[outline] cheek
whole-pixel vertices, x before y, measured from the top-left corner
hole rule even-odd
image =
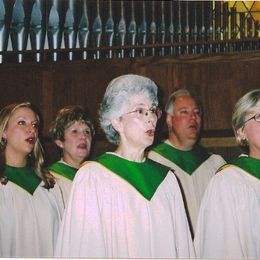
[[[174,129],[178,129],[181,128],[187,124],[187,120],[184,120],[186,119],[176,117],[173,121],[172,119],[172,126]]]
[[[65,140],[63,143],[64,147],[67,147],[69,149],[72,145],[73,147],[74,141],[74,139],[69,136],[67,136],[66,135]]]
[[[199,117],[197,117],[196,121],[199,126],[201,125],[202,121],[203,120]]]

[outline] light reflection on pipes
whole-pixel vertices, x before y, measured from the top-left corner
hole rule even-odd
[[[165,20],[164,7],[164,3],[165,2],[161,1],[161,23],[159,27],[159,34],[160,42],[161,44],[165,44],[165,33],[166,35],[165,26]],[[160,52],[160,56],[164,56],[165,55],[165,51],[164,47],[162,47]]]
[[[87,48],[89,43],[89,31],[90,33],[89,27],[89,23],[87,5],[86,0],[84,0],[83,5],[83,9],[79,24],[78,33],[79,48]],[[86,60],[87,58],[87,52],[85,51],[83,51],[83,59]]]
[[[174,42],[174,31],[173,16],[173,0],[170,3],[170,17],[169,30],[168,28],[169,34],[169,40],[172,45]],[[171,46],[170,49],[170,54],[171,56],[175,54],[175,51],[173,46]]]
[[[28,34],[25,28],[25,23],[24,25],[25,17],[25,13],[24,9],[23,2],[22,0],[16,0],[13,7],[12,18],[11,22],[10,31],[11,38],[13,50],[17,51],[21,51],[26,49],[27,39]],[[18,61],[20,64],[23,60],[23,56],[22,54],[18,54]]]
[[[134,1],[135,0],[132,0],[131,3],[131,20],[129,26],[128,31],[130,42],[130,43],[133,47],[136,43],[136,36],[137,28],[135,18]],[[132,57],[135,57],[135,49],[133,48],[132,47],[131,52],[130,56]]]
[[[3,0],[0,0],[0,51],[5,51],[7,50],[7,46],[8,36],[7,30],[5,22],[6,15],[6,11],[5,6]],[[3,55],[0,55],[0,63],[4,62],[3,61]]]
[[[109,9],[108,18],[105,25],[105,42],[107,46],[111,47],[113,46],[114,32],[114,21],[112,15],[112,2],[113,1],[109,0]],[[110,49],[107,56],[108,58],[112,58],[113,57],[112,50]]]
[[[76,6],[77,0],[69,0],[69,4],[68,9],[66,13],[64,27],[64,34],[65,48],[71,49],[72,48],[76,48],[77,29],[76,18],[78,14],[77,13]],[[73,60],[73,52],[70,51],[69,54],[69,60]]]
[[[156,27],[155,16],[155,1],[152,1],[152,18],[150,26],[150,36],[151,42],[149,43],[154,44],[156,43],[157,25]],[[156,48],[152,47],[152,56],[155,56],[155,49]]]
[[[31,45],[33,50],[42,50],[44,46],[45,35],[45,31],[43,27],[42,26],[42,14],[41,7],[38,2],[35,2],[33,6],[32,11],[30,25],[30,35]],[[41,55],[38,51],[36,54],[36,62],[40,62],[41,58]]]
[[[99,0],[97,0],[96,5],[97,9],[96,13],[96,17],[93,24],[92,29],[94,44],[95,47],[99,48],[101,43],[102,27],[102,21],[100,15],[100,9]],[[95,55],[94,53],[94,59],[99,59],[100,57],[100,51],[98,50],[97,50]]]
[[[117,32],[119,44],[120,46],[124,46],[125,44],[126,27],[126,24],[124,16],[124,5],[123,1],[121,1],[120,12],[121,15],[119,23],[118,22]],[[119,57],[122,58],[124,58],[124,50],[122,47],[120,54],[119,52]]]
[[[61,38],[62,34],[59,27],[60,20],[59,13],[59,6],[57,2],[53,0],[49,15],[48,22],[48,38],[49,48],[53,50],[57,50],[60,49],[61,45]],[[52,57],[53,61],[57,61],[58,55],[56,54],[58,53],[54,51]]]
[[[147,32],[146,14],[146,10],[145,1],[142,1],[142,20],[140,26],[138,30],[139,39],[139,43],[142,45],[144,45],[146,44]],[[143,48],[140,54],[142,56],[146,56],[146,50],[147,49]]]

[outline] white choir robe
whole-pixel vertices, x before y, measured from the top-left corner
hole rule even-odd
[[[179,257],[186,258],[194,257],[194,249],[190,234],[180,190],[175,175],[169,172],[163,181],[159,186],[150,201],[146,199],[131,185],[126,181],[97,162],[90,162],[79,169],[74,180],[68,205],[66,209],[59,235],[55,255],[58,257],[78,257],[141,258],[175,258]]]
[[[195,233],[197,220],[198,215],[200,206],[204,193],[209,182],[219,168],[226,163],[224,159],[219,155],[215,154],[211,154],[209,158],[206,160],[190,175],[172,161],[171,161],[159,154],[154,151],[149,151],[148,157],[153,160],[171,168],[174,172],[178,179],[181,186],[184,198],[185,203],[187,208],[187,214],[191,224],[191,231],[193,235]],[[165,143],[170,144],[169,139]]]
[[[198,220],[197,228],[194,241],[197,255],[200,258],[227,259],[260,259],[260,180],[249,174],[245,171],[235,166],[230,166],[222,170],[213,177],[206,191],[202,202]]]
[[[47,189],[43,188],[43,182],[41,182],[32,195],[24,189],[10,181],[5,185],[0,184],[0,257],[53,257],[55,245],[64,209],[63,201],[60,189],[58,185],[51,189]]]

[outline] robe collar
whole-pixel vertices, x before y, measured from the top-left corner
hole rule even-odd
[[[192,175],[195,170],[206,160],[210,157],[210,153],[207,152],[203,147],[199,145],[195,145],[195,147],[190,151],[183,151],[178,149],[167,143],[166,142],[168,141],[166,141],[151,149],[164,157],[174,163],[178,166],[185,172],[190,175]]]
[[[103,165],[105,167],[113,172],[125,180],[135,188],[142,196],[148,200],[151,200],[154,194],[159,186],[165,178],[170,170],[171,169],[167,167],[146,158],[144,162],[135,162],[127,160],[112,153],[106,153],[96,158],[96,161]]]
[[[40,177],[36,174],[34,170],[26,166],[27,167],[14,167],[7,165],[6,165],[4,169],[4,173],[8,180],[14,183],[22,188],[28,192],[32,195],[42,181]]]
[[[230,162],[231,165],[234,165],[242,169],[251,175],[257,178],[258,179],[260,179],[260,160],[251,157],[245,156],[241,156],[237,158]]]
[[[78,169],[71,166],[60,161],[53,164],[48,168],[49,170],[54,172],[72,181],[73,180]]]

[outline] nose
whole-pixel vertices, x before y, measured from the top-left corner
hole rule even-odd
[[[193,110],[191,115],[193,119],[196,119],[198,115],[195,111],[194,112]]]
[[[80,139],[85,139],[89,136],[88,135],[85,131],[81,131],[79,134]]]
[[[157,123],[157,118],[156,114],[155,114],[151,111],[148,110],[147,113],[147,119],[148,123],[151,123],[153,127],[154,125],[155,127],[156,121]]]
[[[31,133],[36,133],[37,130],[36,129],[32,124],[28,124],[27,131]]]

